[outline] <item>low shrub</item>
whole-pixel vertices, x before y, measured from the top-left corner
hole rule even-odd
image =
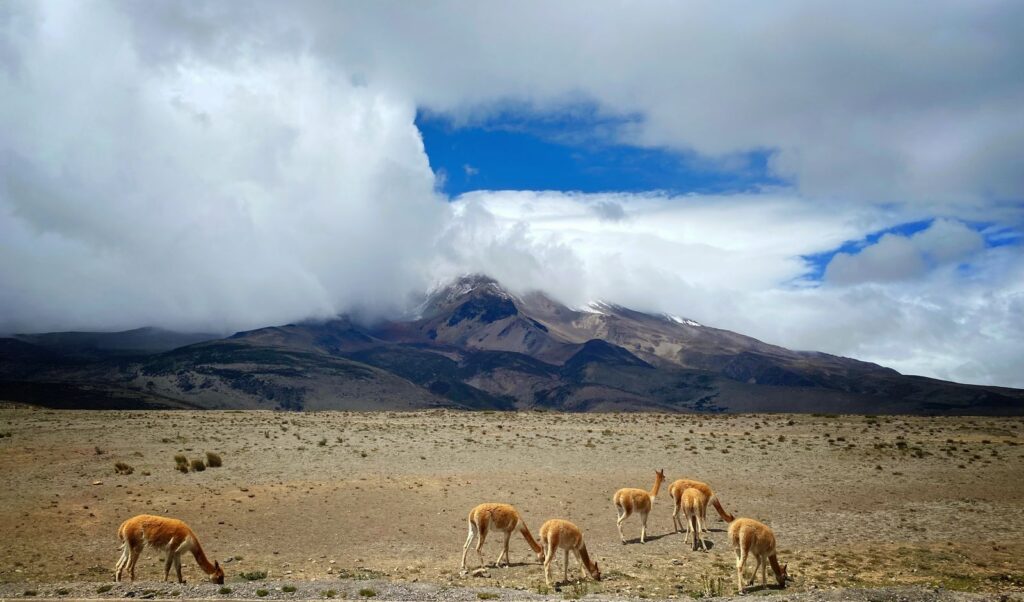
[[[206,463],[208,467],[222,467],[222,460],[219,454],[212,452],[206,452],[206,456],[207,460]]]
[[[206,467],[202,459],[193,459],[191,462],[191,467],[192,471],[196,472],[200,472],[205,471]]]

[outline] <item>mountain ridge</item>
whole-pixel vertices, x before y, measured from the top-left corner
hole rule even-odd
[[[102,353],[104,338],[56,333],[0,339],[0,399],[75,406],[74,399],[50,400],[56,390],[66,398],[81,389],[84,407],[97,407],[97,390],[117,405],[226,408],[307,409],[408,409],[438,407],[509,410],[550,409],[577,411],[753,411],[988,414],[1024,414],[1024,390],[968,385],[904,375],[876,364],[814,351],[795,351],[677,316],[644,313],[607,301],[573,309],[538,291],[515,295],[487,276],[469,274],[425,293],[415,312],[406,318],[362,325],[348,316],[253,329],[166,350],[126,351],[123,342]],[[59,341],[78,342],[62,353]],[[81,340],[91,341],[84,354]]]

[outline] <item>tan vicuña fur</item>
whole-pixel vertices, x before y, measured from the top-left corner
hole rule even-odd
[[[663,470],[657,470],[656,474],[655,483],[651,491],[635,488],[624,488],[617,491],[612,498],[617,511],[617,525],[622,543],[627,543],[620,524],[634,512],[640,514],[641,524],[640,542],[645,544],[647,520],[654,501],[665,478]]]
[[[564,580],[568,582],[568,559],[570,551],[575,555],[581,567],[581,571],[584,578],[589,574],[596,581],[601,581],[601,575],[597,562],[592,560],[589,555],[580,530],[576,525],[568,521],[560,519],[552,519],[545,522],[540,529],[539,534],[541,542],[545,551],[544,562],[545,579],[548,586],[551,586],[550,567],[556,551],[560,549],[565,550],[564,563]]]
[[[481,550],[489,530],[494,530],[504,533],[504,539],[503,550],[494,564],[500,567],[503,556],[507,565],[509,561],[509,543],[512,533],[517,529],[535,553],[538,561],[543,560],[543,551],[540,545],[535,541],[525,523],[518,512],[512,505],[501,503],[483,503],[473,508],[468,515],[468,534],[464,547],[461,566],[462,570],[466,570],[466,557],[474,538],[478,538],[476,549],[481,565],[485,563]]]
[[[767,587],[766,574],[766,566],[770,563],[779,585],[784,588],[788,578],[787,565],[780,566],[776,554],[776,541],[775,536],[771,528],[755,520],[747,518],[737,518],[730,525],[728,532],[729,537],[737,557],[736,561],[738,590],[740,594],[744,593],[743,574],[744,565],[749,555],[753,554],[757,562],[753,573],[747,585],[753,585],[758,569],[761,568],[762,587]]]
[[[729,523],[733,521],[735,517],[724,510],[716,495],[707,484],[702,482],[688,479],[680,479],[673,482],[669,488],[670,495],[673,497],[675,504],[673,515],[673,523],[677,531],[683,531],[682,524],[678,518],[683,492],[687,489],[691,488],[700,490],[708,499],[708,504],[714,506],[720,517],[724,522]],[[701,517],[702,529],[706,531],[707,520],[706,513],[707,506],[706,505]]]
[[[682,507],[687,523],[687,539],[684,541],[689,541],[692,535],[693,541],[693,550],[697,550],[699,541],[700,547],[707,552],[706,544],[700,534],[704,527],[702,515],[706,512],[708,497],[700,490],[693,488],[686,488],[682,495]],[[673,517],[676,518],[674,513]]]
[[[166,555],[164,581],[168,580],[170,569],[173,563],[176,570],[178,582],[183,583],[180,557],[183,552],[191,552],[202,570],[209,575],[214,583],[224,584],[224,573],[217,561],[210,563],[205,554],[196,535],[184,522],[176,519],[150,515],[138,515],[123,522],[118,529],[118,536],[121,541],[122,554],[116,566],[115,581],[121,581],[124,570],[128,569],[131,582],[135,580],[135,566],[145,546],[164,551]]]

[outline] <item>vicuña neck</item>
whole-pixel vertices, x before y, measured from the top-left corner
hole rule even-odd
[[[593,563],[590,558],[587,549],[584,544],[580,549],[580,554],[583,561],[588,571],[589,572],[593,573]]]
[[[197,562],[204,572],[208,574],[213,574],[217,571],[215,567],[206,556],[199,542],[193,538],[194,540],[194,545],[192,549],[192,552]]]
[[[535,553],[539,553],[542,551],[542,547],[535,540],[527,527],[520,521],[520,532],[531,548]]]
[[[656,497],[660,489],[663,479],[662,475],[657,475],[654,485],[650,493],[652,499]]]

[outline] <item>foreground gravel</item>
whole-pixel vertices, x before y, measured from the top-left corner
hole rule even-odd
[[[0,600],[14,599],[101,600],[314,600],[383,600],[472,601],[485,599],[504,600],[553,600],[576,599],[572,587],[567,586],[546,596],[526,590],[487,587],[448,587],[439,585],[383,581],[321,580],[313,582],[252,582],[227,584],[228,591],[221,593],[223,587],[208,583],[184,584],[153,582],[106,584],[87,582],[55,584],[0,584]],[[744,597],[730,596],[705,600],[735,600],[769,596],[781,602],[886,602],[977,602],[984,601],[1007,602],[1024,602],[1024,594],[980,594],[928,588],[893,587],[889,588],[816,590],[792,593],[782,590],[754,591]],[[615,601],[639,599],[604,595],[586,594],[580,599],[598,601]],[[671,599],[690,599],[689,596],[676,596]]]

